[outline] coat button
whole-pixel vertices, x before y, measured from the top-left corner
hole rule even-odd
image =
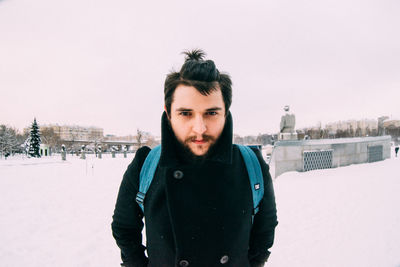
[[[220,262],[222,264],[224,264],[228,262],[229,261],[229,257],[226,255],[225,255],[221,257]]]
[[[179,266],[184,267],[185,267],[189,266],[189,262],[186,260],[182,260],[179,262]]]
[[[182,171],[178,170],[176,170],[175,172],[174,170],[173,177],[176,179],[182,179],[184,175]]]

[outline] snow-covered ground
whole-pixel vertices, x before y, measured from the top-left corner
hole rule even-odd
[[[59,156],[39,159],[14,158],[0,159],[0,266],[57,266],[61,267],[80,266],[118,266],[120,261],[119,251],[111,234],[111,221],[117,193],[122,176],[133,155],[129,154],[126,160],[120,154],[114,159],[108,156],[98,159],[89,156],[86,161],[69,155],[66,162],[62,162]],[[392,158],[385,161],[326,170],[320,170],[302,173],[292,172],[281,175],[274,181],[277,204],[279,224],[276,231],[275,243],[268,266],[400,266],[400,158]]]

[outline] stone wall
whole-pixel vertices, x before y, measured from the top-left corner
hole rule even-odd
[[[372,160],[369,158],[368,149],[375,146],[382,146],[382,160],[390,158],[390,146],[391,136],[380,136],[378,137],[343,138],[335,139],[307,140],[295,141],[282,141],[276,142],[272,157],[272,161],[274,165],[275,172],[274,177],[276,177],[285,172],[294,171],[304,171],[304,152],[314,152],[332,150],[332,161],[331,166],[334,168],[353,164],[366,163]]]

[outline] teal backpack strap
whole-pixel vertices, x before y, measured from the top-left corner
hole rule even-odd
[[[150,151],[145,160],[140,173],[139,182],[139,190],[136,196],[136,202],[138,203],[144,213],[144,202],[145,196],[149,188],[154,176],[160,158],[161,152],[161,145],[158,145]]]
[[[257,213],[259,209],[259,205],[263,197],[264,193],[264,185],[263,176],[260,164],[256,155],[249,147],[242,145],[237,145],[242,155],[245,162],[251,186],[252,191],[253,203],[253,217]]]

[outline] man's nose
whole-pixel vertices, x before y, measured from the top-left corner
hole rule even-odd
[[[200,135],[204,133],[207,130],[206,125],[202,117],[203,116],[197,116],[195,119],[193,127],[193,132]]]

